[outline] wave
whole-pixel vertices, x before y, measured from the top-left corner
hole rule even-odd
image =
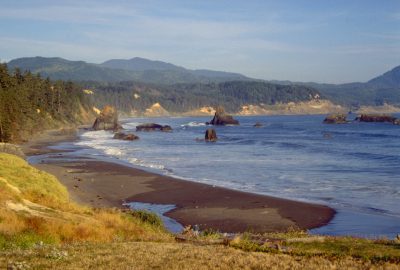
[[[198,122],[192,121],[194,122],[185,123],[187,124],[182,124],[181,127],[194,127],[205,126],[207,125],[203,122]]]

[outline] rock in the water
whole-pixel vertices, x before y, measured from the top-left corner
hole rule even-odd
[[[126,134],[122,132],[119,132],[115,133],[115,134],[113,138],[115,139],[126,140],[132,141],[135,140],[137,140],[139,139],[139,137],[132,133]]]
[[[224,108],[220,106],[218,107],[217,108],[214,117],[211,121],[212,122],[208,122],[205,124],[218,125],[239,125],[239,121],[235,119],[230,115],[226,114]]]
[[[323,123],[330,124],[341,124],[348,123],[347,119],[345,114],[330,114],[324,119]]]
[[[117,131],[121,129],[122,129],[122,127],[118,122],[118,115],[117,111],[114,107],[110,106],[105,106],[103,110],[100,114],[96,119],[94,123],[92,128],[95,130],[112,130]]]
[[[0,142],[0,152],[6,153],[18,156],[24,159],[26,158],[25,155],[19,146],[13,144]]]
[[[166,125],[163,126],[158,124],[152,123],[147,123],[145,124],[144,124],[136,126],[136,131],[161,131],[168,132],[172,131],[172,128],[170,126]]]
[[[171,126],[168,125],[164,125],[161,129],[161,131],[166,132],[171,132],[172,130]]]
[[[398,125],[400,125],[400,119],[395,119],[393,123],[393,124]]]
[[[355,120],[362,122],[385,122],[394,123],[396,120],[396,118],[392,116],[388,115],[378,114],[362,114],[362,115],[356,118]]]
[[[257,122],[257,123],[253,125],[253,127],[257,127],[258,128],[263,126],[263,124],[259,122]]]
[[[210,128],[206,130],[205,135],[205,141],[213,142],[217,141],[217,135],[215,130],[211,128]]]

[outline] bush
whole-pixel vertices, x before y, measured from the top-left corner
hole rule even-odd
[[[161,227],[163,226],[163,222],[160,217],[156,214],[152,212],[145,210],[135,210],[133,211],[132,212],[132,216],[133,216],[139,219],[145,223],[147,223],[156,227]]]

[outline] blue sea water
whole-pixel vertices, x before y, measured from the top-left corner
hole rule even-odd
[[[112,140],[113,134],[105,131],[87,131],[81,135],[81,139],[75,144],[100,157],[111,157],[144,169],[184,179],[245,191],[310,202],[320,203],[333,207],[338,213],[329,225],[311,231],[317,233],[336,235],[353,235],[371,237],[394,237],[400,230],[400,126],[384,123],[354,123],[338,125],[328,125],[322,123],[324,116],[273,116],[237,117],[241,126],[231,126],[215,127],[219,140],[215,143],[207,143],[196,138],[202,139],[207,128],[204,124],[211,117],[189,118],[131,118],[123,120],[123,126],[127,132],[134,131],[141,139],[136,141],[128,141]],[[173,133],[157,132],[135,132],[136,124],[154,122],[172,126]],[[257,122],[264,123],[260,129],[252,126]]]

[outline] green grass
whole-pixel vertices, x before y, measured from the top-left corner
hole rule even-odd
[[[71,201],[66,188],[52,175],[34,168],[18,157],[0,152],[0,248],[4,249],[11,248],[29,248],[39,242],[60,244],[86,241],[93,242],[149,241],[172,241],[172,237],[164,228],[160,219],[155,214],[140,212],[123,212],[117,209],[97,209],[81,206]]]
[[[0,153],[0,177],[6,179],[9,184],[18,188],[21,192],[23,198],[30,200],[33,202],[42,204],[46,206],[60,206],[65,203],[69,203],[69,196],[66,188],[54,176],[39,170],[29,165],[27,162],[20,158],[10,154]]]

